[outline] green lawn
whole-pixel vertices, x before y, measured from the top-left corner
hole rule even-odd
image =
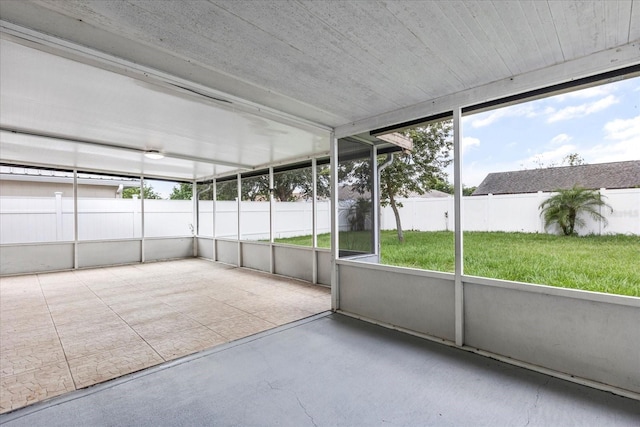
[[[568,237],[544,234],[488,232],[464,232],[464,274],[602,292],[634,296],[640,296],[640,236],[603,236]],[[398,243],[395,231],[382,231],[381,236],[381,251],[382,263],[386,264],[449,272],[454,272],[454,236],[452,232],[405,232],[405,244]],[[368,239],[368,233],[340,233],[343,241],[355,242]],[[291,244],[310,245],[310,239],[307,235],[297,238],[279,239],[278,242]],[[328,234],[318,236],[318,247],[330,247],[330,238]]]

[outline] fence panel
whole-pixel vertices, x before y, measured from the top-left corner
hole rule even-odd
[[[540,215],[539,205],[552,194],[539,192],[532,194],[473,196],[463,197],[462,207],[463,213],[463,226],[465,231],[493,231],[516,232],[545,232],[543,220]],[[640,235],[640,189],[617,189],[615,190],[601,190],[606,202],[612,206],[613,211],[603,208],[601,212],[609,222],[607,226],[586,216],[583,217],[586,225],[578,230],[579,234],[631,234]],[[400,200],[404,206],[399,212],[404,230],[430,231],[453,230],[453,197],[443,198],[417,198]],[[381,227],[388,230],[396,228],[394,213],[390,207],[386,207],[381,210]],[[548,232],[558,232],[551,227]]]

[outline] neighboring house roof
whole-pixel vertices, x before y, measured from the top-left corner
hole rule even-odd
[[[550,192],[560,189],[571,188],[576,185],[584,188],[593,189],[605,188],[609,189],[630,188],[640,187],[640,161],[630,161],[549,168],[493,173],[489,173],[472,195],[503,194],[534,193],[539,191]]]

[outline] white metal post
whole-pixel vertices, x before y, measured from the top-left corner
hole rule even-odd
[[[140,254],[141,263],[145,263],[145,209],[144,186],[144,177],[140,175],[140,193],[141,215],[141,256]]]
[[[318,282],[318,274],[317,231],[317,158],[312,158],[311,168],[312,180],[312,283],[317,284]]]
[[[462,139],[461,126],[461,108],[459,107],[453,110],[453,131],[454,153],[454,218],[455,224],[454,228],[455,238],[455,341],[458,346],[464,345],[464,292],[462,280],[463,271],[463,241],[462,218],[462,192],[461,169],[462,163],[461,143]]]
[[[270,271],[271,274],[275,273],[274,239],[275,235],[275,221],[274,217],[275,213],[274,183],[274,176],[273,167],[269,167],[269,209],[270,231],[269,259]]]
[[[241,174],[237,172],[237,266],[242,268],[242,258],[241,235],[241,198],[242,194],[241,189]]]
[[[378,262],[380,261],[379,248],[379,228],[380,199],[379,176],[377,161],[377,147],[373,145],[371,152],[371,177],[372,183],[371,187],[372,205],[372,246],[373,244],[372,253],[376,255]]]
[[[339,294],[339,277],[337,260],[339,256],[339,241],[338,210],[338,141],[333,130],[330,135],[330,156],[331,182],[330,186],[331,190],[331,246],[332,260],[331,283],[332,309],[337,311],[340,307]]]
[[[197,237],[199,233],[199,200],[197,181],[193,179],[192,186],[192,228],[193,247],[192,249],[194,258],[198,256],[198,250]]]
[[[216,218],[217,212],[216,214],[217,204],[217,183],[216,179],[212,179],[212,195],[213,203],[212,222],[212,226],[213,246],[212,259],[214,262],[217,261],[217,257],[216,232]]]
[[[78,269],[78,250],[79,230],[78,217],[79,219],[78,208],[78,183],[77,170],[74,170],[73,173],[74,180],[73,181],[73,192],[74,214],[74,269]]]

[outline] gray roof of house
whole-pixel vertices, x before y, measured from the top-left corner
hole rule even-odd
[[[531,193],[541,191],[549,192],[559,189],[571,188],[575,185],[590,189],[608,188],[608,189],[640,187],[640,160],[630,161],[549,168],[493,173],[489,173],[472,195]]]

